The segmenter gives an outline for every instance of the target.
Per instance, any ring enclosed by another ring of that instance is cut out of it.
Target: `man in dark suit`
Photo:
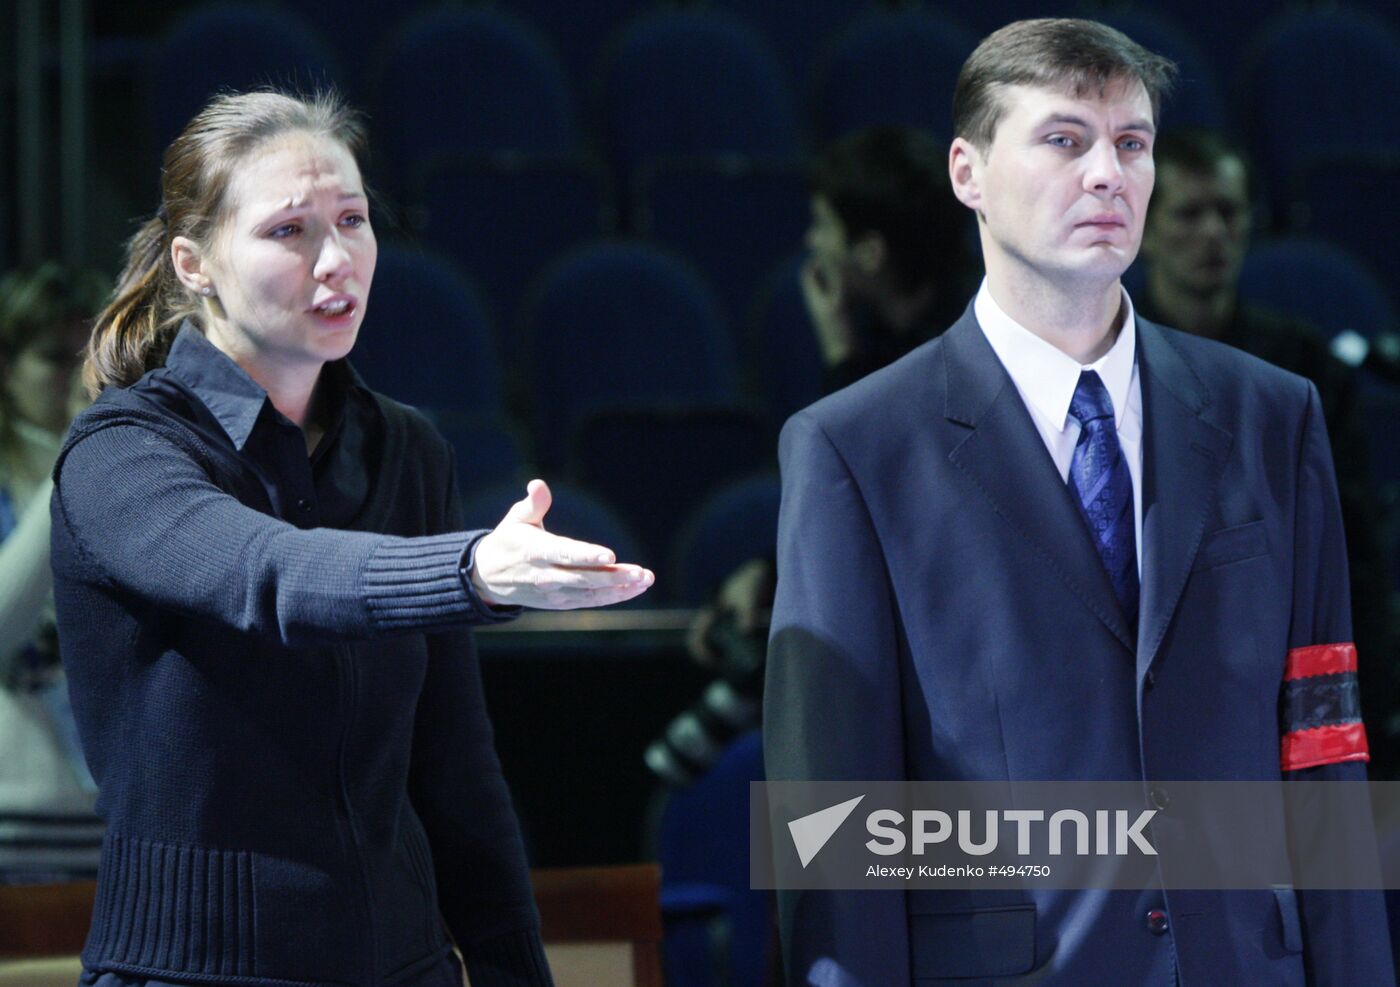
[[[1369,463],[1365,413],[1357,371],[1331,354],[1327,337],[1293,313],[1272,311],[1240,298],[1239,280],[1251,234],[1251,172],[1244,150],[1223,133],[1198,127],[1166,130],[1155,146],[1156,181],[1144,229],[1141,254],[1148,275],[1137,311],[1154,321],[1228,344],[1311,380],[1317,386],[1337,473],[1340,503],[1347,543],[1354,632],[1358,651],[1368,659],[1361,704],[1372,756],[1369,769],[1373,779],[1400,777],[1400,657],[1397,653],[1390,570],[1393,547],[1384,532]]]
[[[1069,780],[1363,778],[1367,749],[1356,706],[1344,543],[1325,428],[1313,385],[1225,346],[1164,329],[1137,317],[1118,279],[1137,252],[1151,187],[1158,103],[1173,66],[1104,25],[1073,19],[1013,23],[985,39],[960,72],[949,166],[954,194],[977,215],[987,278],[963,317],[940,338],[791,418],[780,441],[784,488],[765,712],[765,755],[769,780]],[[1148,890],[789,891],[779,894],[787,976],[792,985],[895,987],[906,984],[1213,985],[1393,984],[1379,895],[1279,889],[1231,892]],[[1325,709],[1279,701],[1322,675],[1335,676]],[[1276,828],[1259,839],[1292,845],[1280,805]],[[1171,793],[1154,783],[1150,799],[1165,812]]]

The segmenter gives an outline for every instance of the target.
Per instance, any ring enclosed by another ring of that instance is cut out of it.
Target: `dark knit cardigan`
[[[464,532],[451,449],[418,413],[365,390],[345,365],[342,416],[352,416],[367,456],[363,499],[345,530],[318,526],[314,491],[301,493],[248,453],[260,431],[301,434],[274,410],[256,384],[192,329],[185,329],[164,367],[127,389],[110,389],[75,423],[55,469],[53,560],[60,638],[85,751],[100,787],[99,812],[108,823],[93,923],[82,959],[88,968],[216,984],[386,985],[410,982],[445,954],[444,918],[464,955],[474,987],[549,985],[518,827],[493,747],[472,637],[462,625],[494,618],[469,590],[463,568],[482,532]],[[240,435],[231,407],[241,407],[252,435]]]

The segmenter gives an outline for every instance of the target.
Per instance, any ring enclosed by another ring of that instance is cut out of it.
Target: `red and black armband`
[[[1369,761],[1369,750],[1364,727],[1361,722],[1356,647],[1350,642],[1290,649],[1288,653],[1280,705],[1282,770],[1287,771],[1349,761]]]

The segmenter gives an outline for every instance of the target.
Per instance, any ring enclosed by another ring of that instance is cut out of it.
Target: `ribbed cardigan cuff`
[[[375,548],[366,561],[364,572],[364,594],[371,620],[378,629],[417,628],[432,624],[471,620],[475,611],[460,574],[463,556],[469,540],[460,533],[409,539],[386,539]]]
[[[438,624],[500,622],[518,615],[520,609],[495,610],[482,600],[471,585],[470,570],[476,545],[487,532],[474,531],[422,537],[386,539],[375,548],[365,562],[363,589],[370,618],[377,630],[417,629]]]
[[[463,954],[468,975],[472,987],[554,987],[552,978],[537,929],[533,928],[505,934],[475,943]]]

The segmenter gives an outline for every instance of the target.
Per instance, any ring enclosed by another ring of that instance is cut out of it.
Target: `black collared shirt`
[[[184,327],[165,363],[128,388],[110,388],[76,420],[55,468],[52,563],[60,640],[84,748],[100,788],[98,811],[109,825],[85,966],[172,980],[415,986],[449,954],[443,918],[463,950],[472,983],[486,987],[548,986],[519,830],[493,747],[469,625],[494,618],[471,591],[462,564],[482,532],[465,531],[451,448],[421,414],[367,390],[344,362],[325,367],[318,397],[327,430],[309,458],[303,432],[274,409],[262,388],[191,326]]]
[[[165,365],[170,378],[199,400],[190,424],[212,444],[229,442],[261,480],[273,515],[303,528],[351,528],[369,493],[372,471],[382,455],[382,419],[373,396],[347,360],[333,362],[324,367],[313,406],[326,428],[313,453],[308,457],[303,430],[274,408],[265,390],[189,323],[184,324],[171,348]]]

